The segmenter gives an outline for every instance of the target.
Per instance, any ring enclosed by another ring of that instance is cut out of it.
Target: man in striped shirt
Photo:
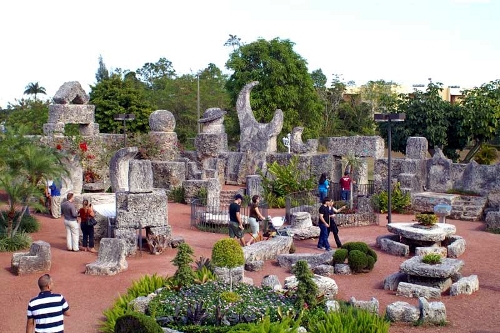
[[[70,315],[69,306],[65,299],[62,295],[52,293],[53,282],[49,274],[43,274],[38,280],[38,285],[41,291],[38,296],[34,298],[29,302],[27,312],[27,318],[26,333],[63,333],[64,331],[63,318]]]

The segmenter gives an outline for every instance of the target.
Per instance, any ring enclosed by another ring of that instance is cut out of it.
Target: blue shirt
[[[325,180],[323,184],[319,184],[318,187],[318,191],[321,192],[327,192],[328,190],[329,185],[329,181],[327,180]]]

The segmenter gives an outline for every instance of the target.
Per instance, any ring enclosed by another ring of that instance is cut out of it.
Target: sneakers
[[[318,246],[317,248],[321,250],[325,250],[325,247],[322,247]]]
[[[324,250],[326,251],[332,251],[332,248],[328,248],[326,249]]]

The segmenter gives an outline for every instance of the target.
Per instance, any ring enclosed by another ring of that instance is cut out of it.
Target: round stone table
[[[438,223],[431,227],[424,227],[415,222],[409,222],[407,223],[391,223],[387,225],[388,231],[394,234],[400,235],[402,244],[403,242],[411,247],[420,246],[440,246],[442,241],[446,238],[456,233],[456,228],[454,225],[442,223]]]

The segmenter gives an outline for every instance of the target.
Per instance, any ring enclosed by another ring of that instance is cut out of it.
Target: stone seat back
[[[86,269],[85,273],[91,275],[114,275],[128,269],[128,264],[126,260],[126,245],[125,240],[114,238],[101,238],[97,261],[86,265]]]
[[[50,271],[51,265],[51,248],[49,243],[40,240],[32,243],[31,247],[29,252],[21,253],[13,253],[11,263],[11,269],[14,274],[19,275],[30,274],[30,273]]]

